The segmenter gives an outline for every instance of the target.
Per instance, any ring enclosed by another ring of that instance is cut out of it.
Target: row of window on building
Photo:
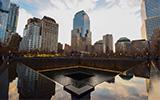
[[[58,25],[55,20],[49,17],[44,16],[42,19],[34,18],[32,18],[28,19],[27,25],[26,25],[24,30],[23,37],[22,41],[21,41],[19,50],[22,51],[28,51],[28,52],[32,51],[36,51],[53,52],[57,52],[58,48]]]
[[[13,35],[11,34],[16,33],[18,19],[19,13],[19,6],[15,5],[17,4],[11,3],[10,4],[10,0],[0,0],[0,42],[2,43],[6,43],[9,37],[11,37],[8,35]]]

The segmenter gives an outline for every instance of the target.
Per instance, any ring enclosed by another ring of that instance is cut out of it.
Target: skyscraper
[[[86,12],[82,10],[82,11],[77,12],[74,17],[73,22],[73,27],[71,41],[71,46],[73,51],[88,51],[89,47],[91,44],[91,35],[90,26],[90,22],[89,17]]]
[[[7,30],[6,28],[7,33],[6,34],[6,38],[8,38],[8,35],[11,33],[16,33],[18,19],[19,13],[19,7],[15,4],[11,3],[10,6],[8,18],[7,25]]]
[[[141,8],[142,20],[142,22],[143,20],[141,29],[142,33],[142,38],[150,40],[152,36],[154,29],[158,28],[159,26],[160,28],[160,0],[142,0]]]
[[[43,51],[50,52],[54,51],[57,52],[58,46],[58,29],[59,25],[57,24],[55,20],[49,17],[44,16],[42,20],[41,34],[42,38],[41,36],[42,39],[41,44],[42,42],[41,46],[41,50]]]
[[[108,35],[104,35],[103,38],[103,53],[107,53],[108,51],[108,53],[113,51],[113,38],[112,34],[106,34]]]
[[[86,12],[82,10],[82,11],[76,13],[74,17],[73,25],[73,29],[79,29],[80,31],[80,35],[81,37],[85,37],[86,35],[90,30],[90,22],[89,17]]]
[[[9,10],[10,0],[0,0],[0,42],[4,43],[6,33],[7,21]]]
[[[37,18],[31,18],[29,19],[28,20],[27,25],[26,25],[24,30],[23,37],[22,41],[20,45],[20,49],[27,51],[40,50],[40,34],[41,24],[41,20]]]
[[[33,51],[37,50],[46,52],[50,52],[54,51],[57,52],[58,46],[58,25],[54,19],[44,16],[43,19],[35,18],[30,18],[28,21],[27,25],[26,25],[24,30],[22,42],[20,44],[20,51]]]

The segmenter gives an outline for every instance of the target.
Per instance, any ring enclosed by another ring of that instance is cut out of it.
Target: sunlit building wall
[[[58,46],[58,25],[55,21],[54,19],[50,18],[45,16],[45,17],[42,18],[44,19],[34,18],[30,18],[28,21],[27,25],[26,25],[24,30],[23,37],[22,41],[20,45],[20,51],[38,51],[49,52],[53,52],[53,51],[57,52]]]
[[[64,52],[65,54],[69,54],[71,51],[71,46],[67,44],[65,44],[64,47]]]
[[[30,43],[31,41],[30,46],[31,44],[30,49],[33,50],[39,50],[40,46],[39,42],[40,44],[40,22],[35,22],[37,23],[32,23],[27,27],[29,27],[29,31],[31,34]],[[39,21],[40,21],[40,20],[39,19]]]
[[[80,41],[80,33],[78,29],[74,29],[73,31],[72,29],[71,36],[71,46],[73,51],[80,51],[81,50]]]
[[[23,51],[23,50],[25,51],[29,51],[40,50],[40,45],[41,47],[40,42],[40,34],[41,24],[41,20],[37,18],[30,18],[28,21],[26,26],[25,27],[24,32],[23,36],[24,35],[20,45],[20,50]]]
[[[6,34],[7,22],[8,14],[9,12],[10,0],[0,0],[0,42],[4,43]]]
[[[108,52],[113,51],[113,38],[112,34],[106,34],[108,35],[104,35],[103,38],[103,53],[107,53]]]
[[[58,30],[59,26],[54,19],[53,19],[49,17],[44,16],[41,22],[42,26],[41,29],[42,27],[41,32],[41,37],[42,35],[41,39],[42,37],[41,42],[41,51],[50,52],[57,52],[58,48]]]

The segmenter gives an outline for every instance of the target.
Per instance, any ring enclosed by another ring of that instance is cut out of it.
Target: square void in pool
[[[92,77],[94,75],[89,73],[83,72],[73,72],[75,73],[66,74],[65,76],[69,77],[75,80],[81,80]]]

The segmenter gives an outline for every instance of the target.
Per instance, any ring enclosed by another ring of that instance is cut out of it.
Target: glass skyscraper
[[[6,33],[7,21],[9,10],[10,0],[0,0],[0,42],[4,43],[2,42],[4,42]]]
[[[90,26],[90,22],[89,17],[86,12],[82,10],[82,11],[77,12],[74,17],[73,22],[73,28],[71,38],[71,43],[72,51],[79,51],[77,52],[85,51],[89,51],[91,46],[91,35]]]
[[[155,29],[160,27],[160,0],[142,0],[141,9],[143,23],[142,26],[142,37],[147,39],[150,40]]]
[[[75,14],[73,24],[73,29],[78,29],[80,32],[80,36],[82,37],[86,37],[87,34],[90,30],[90,23],[89,16],[85,13],[87,12],[84,12],[83,10]]]
[[[7,32],[11,33],[12,32],[16,32],[18,19],[19,13],[19,7],[15,4],[11,3],[10,6],[8,18],[7,25]]]

